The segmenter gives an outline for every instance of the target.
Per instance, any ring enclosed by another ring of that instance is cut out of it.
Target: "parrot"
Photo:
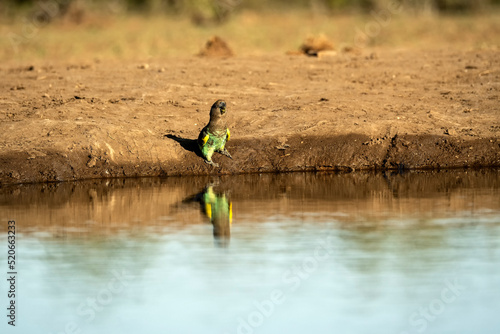
[[[201,192],[190,196],[181,201],[185,204],[197,202],[199,203],[201,212],[208,218],[213,227],[213,234],[216,245],[222,247],[227,247],[229,244],[232,222],[232,202],[230,198],[231,191],[216,183],[208,183]]]
[[[213,225],[213,234],[216,241],[219,246],[228,246],[230,235],[230,230],[232,223],[232,204],[227,193],[221,192],[223,193],[215,192],[213,186],[209,185],[204,191],[201,200],[202,210]]]
[[[233,159],[231,155],[224,146],[230,138],[230,132],[227,127],[225,119],[226,109],[226,102],[222,100],[217,100],[212,106],[210,112],[210,118],[209,122],[201,131],[197,140],[199,148],[206,163],[216,167],[220,166],[212,161],[212,156],[215,151],[232,159]]]

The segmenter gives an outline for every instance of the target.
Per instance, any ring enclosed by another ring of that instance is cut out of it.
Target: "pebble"
[[[87,163],[86,166],[90,168],[94,167],[96,165],[97,159],[96,157],[92,156],[91,157]]]

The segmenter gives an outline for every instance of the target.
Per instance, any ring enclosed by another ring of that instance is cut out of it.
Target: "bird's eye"
[[[224,102],[220,102],[220,108],[225,108],[226,107],[226,103]]]

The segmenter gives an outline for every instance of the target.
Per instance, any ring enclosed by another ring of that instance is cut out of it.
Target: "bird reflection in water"
[[[213,232],[215,244],[220,247],[226,247],[229,245],[230,235],[230,230],[232,222],[232,203],[230,200],[229,191],[223,189],[217,185],[209,183],[203,190],[202,192],[187,198],[182,202],[186,203],[193,202],[199,202],[201,211],[204,215],[209,218],[210,222],[213,226]]]

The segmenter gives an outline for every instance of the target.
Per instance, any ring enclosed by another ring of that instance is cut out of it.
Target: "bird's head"
[[[214,116],[216,117],[224,115],[226,112],[226,102],[222,100],[218,100],[212,105],[211,110],[211,117]]]

